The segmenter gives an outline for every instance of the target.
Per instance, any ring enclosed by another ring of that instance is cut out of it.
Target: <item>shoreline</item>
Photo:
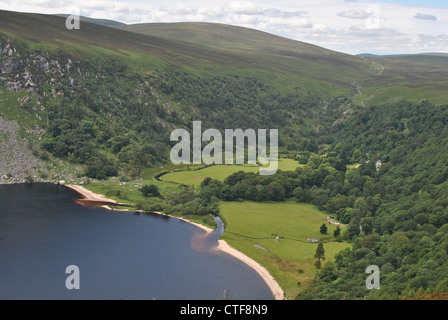
[[[284,292],[277,282],[267,269],[254,260],[243,253],[230,246],[225,240],[218,240],[218,246],[215,248],[230,255],[243,262],[258,273],[259,275],[265,282],[267,284],[273,295],[274,300],[286,300]]]
[[[214,249],[228,254],[241,261],[258,273],[258,274],[265,282],[267,284],[273,295],[274,300],[285,300],[284,292],[279,285],[266,268],[262,266],[257,262],[243,253],[230,246],[225,240],[218,240],[218,246]],[[112,209],[106,204],[119,204],[115,200],[107,198],[103,195],[95,193],[79,185],[69,184],[65,186],[79,193],[84,198],[80,201],[103,203],[100,207],[110,210],[117,211],[132,211],[128,209]],[[183,218],[164,214],[160,212],[152,212],[154,213],[178,219],[194,225],[209,233],[213,232],[214,230],[198,223],[193,222]],[[135,212],[139,210],[131,210]]]

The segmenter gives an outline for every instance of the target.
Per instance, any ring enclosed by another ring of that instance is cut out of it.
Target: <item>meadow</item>
[[[246,201],[242,202],[220,202],[220,215],[225,223],[225,230],[222,239],[228,242],[234,248],[244,253],[264,266],[276,280],[285,292],[287,299],[292,299],[312,281],[317,270],[314,256],[318,243],[309,243],[306,238],[320,238],[325,237],[320,232],[320,226],[324,223],[328,225],[327,237],[332,235],[336,227],[328,224],[325,214],[312,205],[292,202],[280,203],[261,203]],[[333,260],[336,253],[352,245],[344,242],[325,242],[324,246],[326,258],[326,262]]]
[[[259,167],[252,165],[216,165],[197,170],[178,171],[166,174],[161,177],[162,180],[191,186],[198,188],[203,180],[208,177],[222,181],[227,177],[236,172],[241,171],[259,173]],[[278,166],[278,170],[287,171],[295,170],[299,165],[297,161],[292,159],[279,159]]]

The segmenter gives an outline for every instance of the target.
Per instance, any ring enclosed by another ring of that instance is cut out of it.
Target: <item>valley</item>
[[[216,226],[213,215],[219,215],[226,225],[222,240],[266,267],[285,292],[287,299],[409,299],[448,294],[448,161],[448,57],[442,55],[354,56],[245,28],[220,24],[188,23],[123,25],[112,21],[84,20],[80,30],[67,30],[62,16],[0,11],[0,183],[5,184],[44,182],[81,185],[89,190],[126,205],[125,209],[174,215],[211,228]],[[227,129],[278,129],[279,155],[278,172],[271,176],[258,175],[260,165],[173,165],[170,160],[170,152],[174,144],[169,134],[179,128],[191,131],[193,121],[202,121],[204,128]],[[369,291],[365,286],[365,268],[377,264],[382,274],[381,290]],[[319,267],[315,263],[316,244],[308,239],[323,239],[326,258]],[[342,225],[339,231],[327,219],[330,215]],[[323,223],[328,229],[325,234],[319,231]]]

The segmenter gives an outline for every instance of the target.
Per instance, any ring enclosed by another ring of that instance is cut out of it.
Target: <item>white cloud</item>
[[[261,9],[258,5],[254,4],[256,3],[248,2],[235,1],[226,6],[225,11],[231,14],[250,15],[256,15],[261,13]]]
[[[346,11],[338,13],[339,16],[347,18],[356,19],[366,19],[372,15],[374,13],[371,11],[369,11],[364,8],[353,8],[355,9],[350,9]]]
[[[300,17],[304,15],[306,15],[307,11],[303,10],[295,11],[284,11],[274,8],[271,8],[263,10],[262,14],[265,16],[272,17],[291,18],[296,17]]]

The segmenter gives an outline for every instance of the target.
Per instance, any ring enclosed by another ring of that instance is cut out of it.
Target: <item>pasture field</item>
[[[314,256],[318,243],[309,243],[306,238],[320,238],[332,236],[336,227],[327,223],[325,214],[312,205],[292,202],[278,203],[260,203],[245,201],[243,202],[220,202],[221,215],[225,223],[225,231],[222,237],[228,244],[257,261],[267,269],[280,285],[285,292],[287,299],[292,299],[312,281],[317,270]],[[324,243],[326,259],[324,263],[333,260],[336,253],[351,246],[349,243],[332,241]],[[320,226],[325,222],[328,227],[327,235],[320,234]],[[346,227],[341,227],[343,233]],[[278,242],[275,235],[279,236]]]
[[[230,175],[239,171],[259,173],[259,167],[251,165],[215,165],[197,170],[178,171],[166,174],[161,177],[162,180],[192,186],[198,188],[203,180],[208,177],[222,181]],[[278,168],[279,170],[288,171],[294,171],[299,166],[298,161],[291,159],[279,159]]]

